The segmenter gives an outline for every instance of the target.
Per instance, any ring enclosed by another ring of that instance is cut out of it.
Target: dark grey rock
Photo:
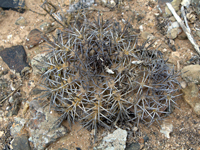
[[[148,141],[150,139],[148,138],[150,137],[146,136],[142,139],[144,139],[144,143]]]
[[[175,45],[171,45],[173,46],[169,47],[173,50],[171,51],[176,51],[176,49]]]
[[[19,73],[21,73],[21,72],[24,68],[24,67],[28,66],[27,60],[27,56],[25,51],[22,45],[16,45],[18,46],[14,46],[9,48],[5,48],[4,50],[0,51],[0,55],[5,63],[9,66],[9,68],[14,70]]]
[[[169,39],[165,39],[167,40],[165,41],[167,45],[168,43],[169,48],[173,49],[172,50],[172,51],[176,51],[176,45],[175,47],[174,43],[175,45],[174,40],[167,38]]]
[[[26,8],[25,4],[25,0],[0,0],[0,7],[2,7],[4,9],[9,9],[16,10],[22,13],[24,12]]]
[[[24,135],[20,136],[15,137],[13,142],[12,143],[13,150],[31,150],[30,145],[28,141],[28,137]]]
[[[132,143],[132,144],[128,146],[125,150],[140,150],[140,144],[138,143]]]

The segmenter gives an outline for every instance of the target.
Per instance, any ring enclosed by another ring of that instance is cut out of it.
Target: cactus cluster
[[[79,120],[87,129],[95,129],[96,133],[99,126],[108,128],[120,121],[128,121],[138,123],[141,121],[149,125],[156,121],[160,120],[164,114],[168,113],[171,108],[172,104],[176,104],[175,100],[178,83],[176,74],[173,68],[168,66],[167,61],[163,57],[161,52],[151,47],[152,43],[146,46],[148,41],[141,45],[137,44],[137,36],[132,33],[131,26],[127,20],[123,28],[118,21],[112,19],[104,20],[100,13],[96,19],[88,19],[82,11],[81,14],[70,26],[59,31],[53,42],[50,42],[49,48],[50,52],[41,60],[38,68],[42,70],[41,77],[41,86],[45,87],[46,91],[43,97],[47,96],[50,103],[50,108],[60,113],[60,123],[66,118],[70,125]]]

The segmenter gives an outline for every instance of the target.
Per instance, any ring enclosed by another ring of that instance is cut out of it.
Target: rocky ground
[[[67,150],[109,149],[124,149],[128,150],[151,149],[182,149],[200,150],[200,110],[199,89],[200,77],[199,73],[200,69],[200,58],[193,46],[173,16],[167,8],[164,1],[145,0],[123,1],[122,5],[117,5],[113,0],[108,4],[104,1],[95,3],[89,2],[91,15],[96,16],[99,9],[104,17],[108,18],[112,17],[123,24],[128,18],[139,37],[139,44],[149,39],[155,41],[153,47],[158,48],[168,60],[169,64],[174,65],[176,71],[184,73],[179,78],[182,88],[178,93],[183,94],[176,99],[177,105],[172,111],[164,120],[160,122],[161,126],[155,123],[149,127],[141,123],[137,126],[129,123],[120,124],[118,129],[114,128],[110,131],[103,129],[99,131],[97,140],[94,144],[94,136],[93,131],[89,131],[85,129],[77,122],[70,128],[66,120],[60,126],[56,128],[55,123],[59,116],[56,112],[49,110],[49,106],[42,101],[35,98],[43,92],[39,87],[39,75],[37,75],[37,69],[33,66],[37,63],[35,60],[46,54],[46,43],[43,37],[52,39],[52,33],[54,36],[60,25],[51,18],[49,14],[45,15],[45,11],[40,7],[42,4],[41,0],[30,0],[26,2],[26,10],[22,13],[12,10],[5,10],[1,9],[0,14],[0,88],[0,149],[10,150],[35,149],[40,150],[44,149],[51,150]],[[187,19],[193,36],[197,44],[200,45],[200,12],[198,9],[198,1],[191,0],[191,4],[187,6]],[[57,0],[51,0],[52,4],[58,6],[58,2],[65,10],[69,10],[69,1]],[[182,0],[173,0],[172,5],[178,14],[181,14],[180,9],[187,1],[181,4]],[[72,7],[69,11],[73,11]]]

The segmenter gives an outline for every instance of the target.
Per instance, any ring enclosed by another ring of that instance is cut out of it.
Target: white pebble
[[[159,131],[165,135],[165,137],[170,138],[170,134],[173,130],[173,125],[169,123],[163,123],[163,125],[161,125],[161,130]]]
[[[142,33],[143,30],[143,26],[141,25],[140,24],[139,28]]]

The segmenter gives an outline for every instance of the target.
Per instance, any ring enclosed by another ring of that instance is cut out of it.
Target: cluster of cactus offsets
[[[139,46],[137,43],[137,36],[131,33],[129,22],[122,28],[119,23],[111,19],[105,20],[99,15],[96,20],[90,21],[85,17],[82,21],[70,26],[67,30],[60,30],[57,37],[49,48],[50,52],[40,61],[42,65],[37,67],[43,69],[41,85],[47,89],[45,94],[48,98],[50,102],[50,108],[61,113],[60,122],[67,118],[70,125],[77,121],[81,122],[85,128],[97,130],[98,126],[109,128],[117,123],[124,121],[130,121],[138,124],[141,121],[149,125],[156,121],[160,120],[166,112],[168,114],[172,103],[176,105],[175,101],[178,82],[177,77],[178,75],[174,72],[173,67],[169,67],[166,60],[162,57],[162,52],[151,48],[151,44],[147,46],[147,42]]]

